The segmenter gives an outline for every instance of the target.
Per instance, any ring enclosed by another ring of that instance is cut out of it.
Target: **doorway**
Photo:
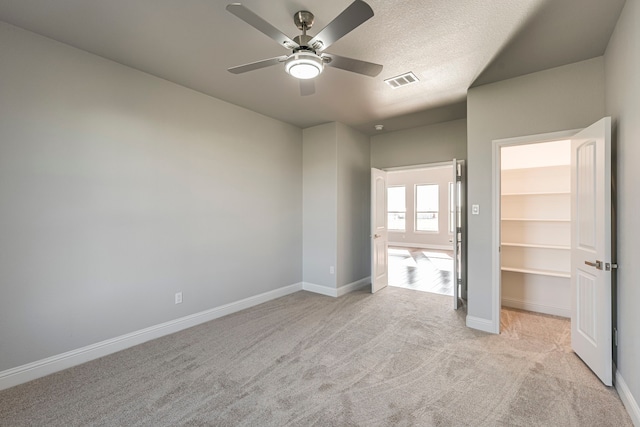
[[[466,283],[464,279],[464,265],[465,261],[463,232],[464,210],[462,206],[464,200],[463,183],[464,161],[454,161],[410,167],[391,168],[384,171],[372,169],[372,231],[372,279],[372,292],[376,291],[388,285],[453,296],[455,310],[463,305],[466,294]],[[384,181],[384,192],[379,186]],[[380,246],[384,242],[384,252]]]
[[[558,263],[552,265],[543,263],[557,252],[570,249],[570,208],[563,204],[563,210],[543,212],[545,206],[540,206],[545,194],[566,193],[567,187],[554,186],[554,180],[544,173],[544,168],[561,168],[566,161],[553,161],[552,157],[540,159],[528,163],[528,157],[542,144],[570,140],[577,130],[559,132],[493,141],[493,152],[493,196],[494,200],[493,251],[496,256],[493,263],[494,291],[494,314],[498,328],[496,332],[500,333],[502,303],[509,307],[570,317],[570,311],[560,311],[550,312],[549,307],[566,308],[566,304],[558,304],[544,289],[551,287],[551,282],[564,282],[561,287],[566,289],[566,300],[570,305],[570,268]],[[503,152],[507,154],[508,169],[503,173]],[[556,272],[559,277],[539,273],[549,273]],[[553,196],[549,194],[550,204],[554,204]],[[542,289],[534,285],[542,282]],[[556,295],[556,301],[564,298]]]

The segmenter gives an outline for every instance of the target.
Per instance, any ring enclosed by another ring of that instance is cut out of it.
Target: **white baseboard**
[[[622,401],[633,422],[634,426],[640,427],[640,408],[637,402],[620,373],[620,372],[616,370],[615,379],[615,386],[620,398]]]
[[[571,309],[563,307],[540,304],[534,303],[513,298],[502,297],[502,306],[519,309],[541,313],[569,318],[571,317]]]
[[[302,289],[311,292],[327,296],[334,297],[339,297],[346,294],[354,291],[370,284],[371,284],[370,277],[366,277],[359,280],[342,286],[338,288],[333,288],[308,282],[302,282]]]
[[[242,310],[302,290],[302,283],[297,283],[207,310],[130,333],[94,344],[60,354],[0,372],[0,390],[20,384],[81,364],[151,340],[183,330]]]
[[[388,246],[406,247],[413,248],[429,249],[436,250],[442,250],[453,251],[453,242],[449,245],[444,245],[424,244],[404,242],[388,242]]]
[[[370,276],[368,276],[359,280],[340,287],[337,290],[337,296],[341,296],[367,286],[371,284],[371,280]]]
[[[303,290],[323,295],[333,297],[337,297],[337,288],[331,288],[326,286],[314,284],[309,282],[302,282],[302,288]]]
[[[466,325],[467,327],[479,330],[490,333],[496,334],[500,333],[496,326],[492,320],[466,315]]]

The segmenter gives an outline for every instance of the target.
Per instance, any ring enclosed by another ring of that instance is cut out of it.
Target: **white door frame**
[[[501,258],[500,253],[501,231],[501,148],[505,147],[548,142],[570,139],[582,129],[571,130],[518,137],[492,140],[492,203],[493,207],[492,230],[492,244],[491,248],[492,260],[492,327],[490,332],[500,334],[501,286]]]
[[[387,172],[402,171],[408,171],[427,170],[447,166],[451,167],[452,165],[451,161],[447,161],[443,162],[438,162],[426,164],[422,164],[405,166],[398,167],[380,168],[382,170]]]

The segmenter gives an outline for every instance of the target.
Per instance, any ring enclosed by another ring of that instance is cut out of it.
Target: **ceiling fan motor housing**
[[[306,34],[306,31],[311,28],[314,22],[314,15],[308,11],[299,11],[294,14],[294,22],[297,28],[304,32],[304,33],[293,38],[293,41],[299,45],[293,52],[306,49],[315,51],[323,48],[323,44],[320,40],[316,40],[311,44],[313,37]]]
[[[294,42],[295,42],[300,46],[296,48],[295,47],[294,52],[301,50],[311,50],[316,51],[314,47],[309,45],[309,43],[312,39],[312,37],[308,35],[304,34],[303,35],[299,35],[293,38]]]

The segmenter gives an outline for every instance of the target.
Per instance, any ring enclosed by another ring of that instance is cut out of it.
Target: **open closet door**
[[[453,303],[456,310],[463,304],[463,299],[466,299],[466,291],[463,284],[464,265],[463,246],[463,219],[462,214],[464,210],[462,205],[463,197],[463,187],[462,183],[463,167],[463,162],[453,159],[453,172],[450,203],[451,203],[450,211],[453,235]]]
[[[371,247],[371,290],[373,294],[388,285],[388,264],[387,247],[388,243],[387,224],[387,211],[386,172],[378,169],[372,168],[371,173],[371,236],[372,240]]]
[[[611,232],[611,149],[610,139],[611,119],[607,117],[576,134],[572,139],[571,156],[571,186],[572,198],[571,209],[572,231],[571,258],[571,340],[574,351],[607,386],[612,385],[612,350],[611,309],[612,305],[611,270],[616,265],[611,262],[612,237]]]

